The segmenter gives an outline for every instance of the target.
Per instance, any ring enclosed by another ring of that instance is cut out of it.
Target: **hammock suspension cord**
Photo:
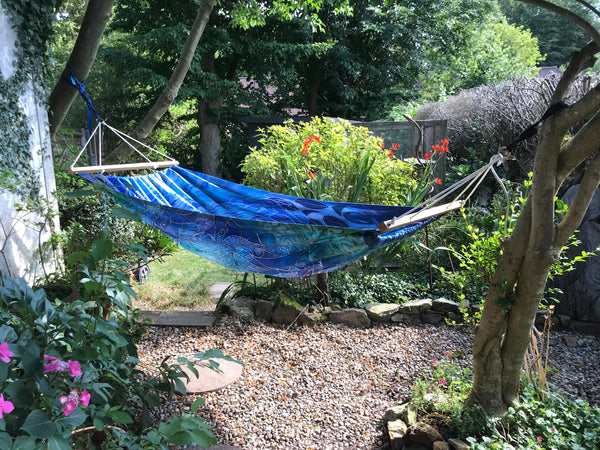
[[[178,161],[138,140],[111,126],[102,120],[100,120],[74,161],[70,168],[71,173],[100,173],[131,170],[156,169],[170,167],[178,165]],[[141,163],[106,165],[102,165],[102,138],[103,136],[102,127],[105,127],[114,134],[124,143],[132,149],[146,161]],[[98,165],[75,167],[83,153],[91,144],[96,135],[98,138]],[[152,161],[143,152],[138,149],[134,143],[142,147],[152,153],[155,153],[166,159],[162,161]]]

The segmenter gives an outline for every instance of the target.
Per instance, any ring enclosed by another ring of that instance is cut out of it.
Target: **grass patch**
[[[139,309],[160,310],[193,309],[199,308],[211,301],[210,294],[210,286],[217,282],[229,282],[241,279],[243,274],[226,268],[211,262],[186,250],[179,250],[161,261],[157,260],[150,262],[150,277],[143,283],[134,285],[138,298],[133,305]]]

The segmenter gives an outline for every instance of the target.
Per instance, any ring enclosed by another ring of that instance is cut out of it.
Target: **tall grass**
[[[180,250],[160,261],[158,260],[149,263],[151,272],[149,278],[144,283],[133,285],[139,299],[133,303],[136,308],[147,310],[203,309],[213,300],[210,295],[210,287],[217,282],[231,282],[242,278],[243,274],[218,265],[185,250]]]

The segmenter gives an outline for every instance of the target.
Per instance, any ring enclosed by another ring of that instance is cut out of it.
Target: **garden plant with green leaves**
[[[0,447],[4,449],[30,448],[71,449],[73,444],[80,448],[96,432],[102,433],[110,448],[167,448],[168,444],[182,445],[194,443],[205,446],[216,443],[209,426],[195,413],[204,400],[198,399],[189,412],[174,416],[164,423],[156,424],[151,420],[151,411],[161,405],[161,391],[170,400],[176,391],[186,392],[182,380],[187,377],[182,368],[186,367],[197,375],[197,365],[214,367],[213,357],[231,360],[216,349],[198,354],[192,359],[180,357],[172,364],[165,357],[155,376],[145,375],[138,367],[136,342],[144,328],[138,321],[138,314],[130,309],[130,299],[135,296],[125,273],[118,273],[118,264],[111,270],[98,269],[107,267],[113,248],[112,240],[104,238],[94,242],[88,256],[95,268],[82,264],[81,271],[89,276],[80,279],[80,295],[76,300],[67,302],[49,297],[44,289],[33,289],[24,280],[2,275],[0,287]]]

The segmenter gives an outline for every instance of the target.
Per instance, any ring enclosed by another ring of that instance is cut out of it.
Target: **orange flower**
[[[390,158],[393,158],[394,156],[394,155],[393,151],[390,151],[387,156]]]
[[[437,183],[435,184],[441,185],[442,183],[441,179],[440,178],[436,178],[434,181],[434,183]]]
[[[315,173],[313,172],[309,172],[309,178],[311,178],[311,179],[315,177]]]
[[[308,144],[307,146],[306,143],[301,151],[302,154],[309,154],[308,148]]]
[[[394,143],[391,148],[393,149],[391,150],[395,150],[400,148],[400,144],[398,143]]]
[[[432,156],[432,154],[430,153],[428,153],[424,155],[424,159],[426,160],[430,160]]]

